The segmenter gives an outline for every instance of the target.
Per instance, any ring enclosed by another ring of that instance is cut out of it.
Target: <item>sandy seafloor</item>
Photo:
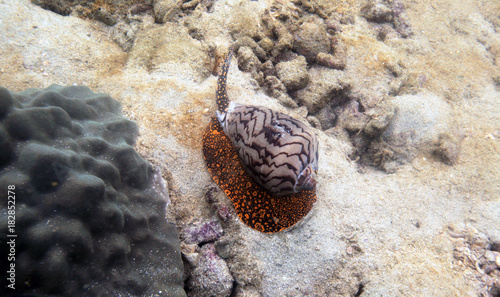
[[[355,1],[334,1],[338,10],[354,11],[354,23],[343,27],[338,37],[346,47],[346,70],[354,87],[375,97],[387,96],[386,64],[400,65],[407,81],[414,81],[407,93],[428,94],[440,100],[415,111],[425,117],[430,113],[445,123],[445,132],[461,140],[458,158],[451,167],[424,151],[390,174],[369,166],[362,167],[348,158],[352,143],[316,129],[320,144],[320,157],[317,193],[318,200],[312,212],[301,225],[287,232],[268,235],[252,230],[236,219],[224,225],[228,268],[238,284],[238,296],[476,296],[491,293],[492,276],[460,259],[455,250],[459,245],[467,247],[477,238],[487,238],[484,249],[500,244],[500,7],[499,1],[403,0],[413,36],[378,39],[369,23],[356,13],[361,5]],[[140,137],[136,147],[142,156],[161,169],[168,183],[171,202],[169,215],[175,218],[180,232],[188,226],[216,218],[213,208],[206,202],[205,194],[214,184],[206,169],[201,152],[201,134],[215,111],[214,96],[216,77],[210,73],[214,63],[207,53],[209,47],[227,49],[237,31],[254,26],[271,1],[215,1],[211,12],[202,12],[192,20],[205,37],[200,41],[191,37],[186,26],[173,24],[155,24],[151,19],[143,21],[130,52],[125,52],[113,39],[113,29],[97,21],[59,15],[32,4],[27,0],[1,0],[0,5],[0,84],[12,91],[46,87],[54,83],[65,85],[86,85],[96,92],[107,93],[122,103],[124,113],[140,125]],[[229,76],[229,95],[236,102],[267,106],[306,121],[304,108],[288,108],[265,94],[248,72],[242,72],[233,62]],[[217,191],[218,199],[225,199],[224,193]]]

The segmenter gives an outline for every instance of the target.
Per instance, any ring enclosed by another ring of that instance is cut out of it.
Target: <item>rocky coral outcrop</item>
[[[7,222],[11,222],[7,208],[15,210],[15,222],[9,227],[10,234],[15,234],[16,293],[62,295],[148,295],[162,291],[169,292],[169,296],[184,296],[179,241],[175,225],[165,220],[165,206],[169,201],[166,186],[159,172],[141,158],[133,148],[138,132],[137,125],[121,115],[121,104],[106,94],[93,93],[89,88],[81,86],[64,87],[53,85],[45,89],[31,89],[14,94],[4,88],[0,89],[0,154],[2,158],[0,170],[0,186],[11,190],[12,204],[5,199],[1,205],[1,219],[3,230],[7,230]],[[2,267],[8,267],[7,257],[2,257]],[[8,246],[3,244],[0,250],[6,255]],[[5,293],[6,287],[0,289]]]

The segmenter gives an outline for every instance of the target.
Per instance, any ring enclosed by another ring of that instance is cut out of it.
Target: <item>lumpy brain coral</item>
[[[132,149],[139,131],[136,124],[122,116],[120,103],[107,95],[95,93],[86,87],[53,85],[45,89],[29,89],[17,94],[0,87],[0,174],[1,206],[0,219],[2,238],[0,267],[9,267],[11,263],[15,264],[15,292],[3,284],[0,292],[14,294],[43,294],[73,296],[115,296],[150,295],[184,296],[182,274],[183,270],[176,227],[165,220],[165,206],[169,198],[160,175]],[[13,229],[8,224],[8,188],[15,188],[15,224]],[[15,262],[7,259],[10,249],[4,240],[16,233]]]

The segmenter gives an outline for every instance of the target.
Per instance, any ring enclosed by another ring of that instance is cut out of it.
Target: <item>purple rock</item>
[[[184,241],[189,244],[193,243],[198,244],[210,242],[213,242],[220,238],[224,233],[224,232],[218,220],[211,220],[213,221],[204,222],[200,224],[186,228],[183,233]]]
[[[197,267],[194,268],[188,281],[188,296],[230,296],[233,286],[234,280],[225,261],[217,254],[213,243],[209,243],[201,247],[200,256]]]

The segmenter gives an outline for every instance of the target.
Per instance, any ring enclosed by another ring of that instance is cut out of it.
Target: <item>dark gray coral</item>
[[[120,103],[107,95],[95,93],[86,87],[53,85],[45,89],[30,89],[16,94],[0,87],[0,188],[5,195],[9,185],[15,186],[16,208],[16,294],[43,294],[71,296],[151,295],[167,291],[170,296],[184,296],[179,240],[175,226],[165,220],[165,209],[169,197],[162,184],[161,176],[132,149],[138,134],[138,125],[122,116]],[[7,238],[7,197],[2,197],[0,217],[2,238]],[[7,245],[1,244],[0,251],[1,255],[8,255]],[[8,265],[6,256],[1,258],[1,268]],[[6,286],[2,284],[0,293],[5,294]]]

